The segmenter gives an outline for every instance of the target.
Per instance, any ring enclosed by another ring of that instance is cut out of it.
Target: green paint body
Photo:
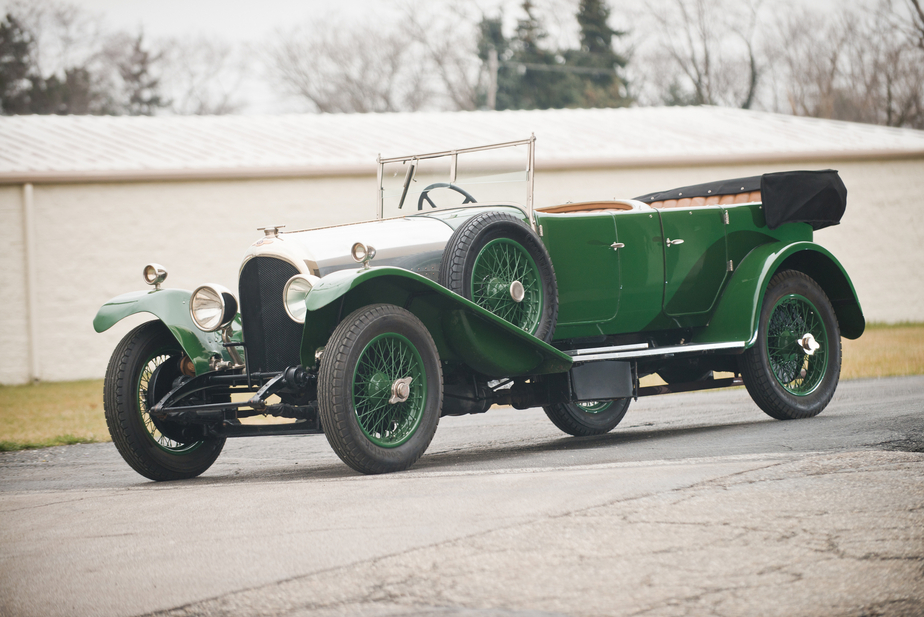
[[[536,213],[556,274],[559,293],[559,315],[553,340],[690,328],[693,343],[744,341],[747,347],[754,345],[763,297],[772,276],[782,269],[802,270],[818,282],[834,305],[843,337],[858,338],[866,325],[852,282],[835,256],[812,241],[812,227],[803,223],[788,223],[775,230],[767,229],[760,204],[696,208],[569,214]],[[488,377],[509,377],[558,373],[570,370],[572,358],[423,276],[395,267],[341,270],[324,277],[306,297],[307,316],[301,343],[301,363],[308,368],[316,366],[315,351],[324,346],[340,319],[357,309],[376,302],[406,307],[424,323],[436,343],[442,362],[463,364]],[[189,314],[189,291],[169,289],[124,294],[103,305],[93,322],[99,333],[131,314],[148,312],[166,324],[195,364],[197,375],[208,371],[210,358],[230,359],[218,333],[204,333],[195,326]],[[240,316],[234,323],[232,341],[241,341]],[[668,239],[684,242],[668,244]]]
[[[190,314],[189,307],[190,291],[178,289],[161,289],[126,293],[112,299],[101,307],[93,321],[94,329],[98,332],[106,331],[119,321],[133,314],[144,313],[152,314],[166,325],[174,335],[184,351],[194,363],[197,375],[210,371],[210,359],[216,355],[220,356],[224,361],[231,361],[230,355],[222,345],[220,332],[204,332],[195,325]],[[238,343],[243,339],[239,313],[233,322],[231,340]]]

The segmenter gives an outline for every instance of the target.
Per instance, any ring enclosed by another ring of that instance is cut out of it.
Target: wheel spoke
[[[426,385],[423,377],[422,362],[416,349],[408,339],[399,334],[387,333],[375,338],[363,349],[357,362],[353,380],[353,403],[357,421],[361,429],[372,442],[383,447],[395,447],[407,441],[414,433],[421,420],[425,403]],[[395,381],[408,377],[412,378],[408,400],[397,403],[389,403]]]

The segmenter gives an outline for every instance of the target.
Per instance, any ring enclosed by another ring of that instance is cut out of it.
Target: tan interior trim
[[[615,210],[623,211],[634,209],[632,204],[624,201],[591,201],[589,202],[581,202],[537,208],[537,212],[550,213],[564,213],[583,212],[587,213],[598,212],[605,212]]]
[[[718,196],[686,198],[675,200],[656,201],[649,204],[652,208],[660,209],[673,208],[682,208],[697,207],[715,205],[728,205],[758,202],[762,202],[760,191],[747,192]]]

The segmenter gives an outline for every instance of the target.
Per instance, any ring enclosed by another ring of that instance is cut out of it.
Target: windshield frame
[[[377,180],[378,184],[376,220],[384,220],[384,165],[394,163],[411,163],[404,182],[405,195],[418,161],[438,158],[451,157],[449,183],[455,183],[458,164],[458,155],[467,153],[484,151],[517,146],[527,146],[526,211],[530,226],[536,231],[536,226],[533,203],[534,199],[535,135],[531,134],[528,139],[445,151],[396,157],[382,158],[380,154],[377,158]]]

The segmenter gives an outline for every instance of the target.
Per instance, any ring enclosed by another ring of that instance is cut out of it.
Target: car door
[[[663,239],[664,265],[664,293],[663,302],[664,312],[670,316],[679,316],[705,313],[711,310],[728,274],[725,211],[721,206],[704,206],[703,207],[659,209]]]
[[[618,315],[615,321],[606,327],[606,333],[613,334],[643,331],[655,323],[662,310],[664,278],[664,247],[660,219],[655,211],[649,209],[642,211],[617,211],[614,216],[618,237],[618,249],[620,268],[620,301]]]
[[[612,213],[571,213],[567,214],[547,214],[541,217],[542,239],[550,254],[557,281],[559,306],[558,311],[558,325],[605,322],[614,318],[619,308],[620,290],[620,254],[614,245],[619,241]]]

